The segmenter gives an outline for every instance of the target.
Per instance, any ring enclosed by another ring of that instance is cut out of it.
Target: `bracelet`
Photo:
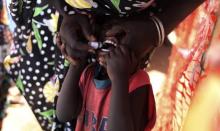
[[[163,45],[165,38],[165,30],[163,25],[160,19],[155,16],[151,16],[151,18],[150,18],[153,22],[155,25],[157,29],[158,35],[158,42],[157,47],[159,47]]]

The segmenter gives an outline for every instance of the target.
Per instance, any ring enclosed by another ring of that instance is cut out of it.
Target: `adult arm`
[[[152,20],[149,19],[149,14],[144,11],[143,11],[138,15],[136,15],[123,20],[117,23],[117,25],[114,25],[107,31],[106,36],[109,37],[113,37],[122,36],[119,34],[123,34],[123,37],[122,37],[118,39],[121,43],[125,43],[134,42],[132,41],[134,38],[138,38],[138,40],[144,42],[146,47],[147,46],[146,42],[147,40],[148,45],[152,45],[152,42],[156,44],[158,40],[158,36],[157,29],[155,25]],[[171,0],[167,1],[161,0],[156,1],[163,11],[155,13],[156,16],[160,19],[163,24],[165,30],[165,34],[167,35],[176,27],[194,10],[206,0]],[[134,29],[139,31],[135,33]],[[128,44],[131,45],[133,44]]]
[[[156,13],[156,15],[162,22],[165,28],[166,35],[167,34],[168,34],[176,27],[191,13],[200,5],[206,0],[168,0],[170,1],[159,0],[158,3],[160,7],[161,5],[162,10],[162,12]],[[160,3],[161,1],[161,4]]]
[[[63,0],[49,0],[50,2],[61,15],[62,16],[62,20],[59,21],[60,26],[59,33],[63,43],[65,46],[65,52],[67,53],[66,56],[67,56],[73,60],[76,61],[80,61],[78,60],[83,59],[87,56],[88,52],[93,50],[93,48],[88,45],[88,42],[93,41],[97,40],[96,39],[93,33],[91,28],[92,28],[88,15],[78,13],[72,14],[71,15],[64,11],[67,8],[72,8]]]
[[[69,69],[62,85],[62,86],[58,99],[56,109],[56,114],[60,122],[66,122],[72,120],[72,119],[77,117],[79,112],[81,108],[82,101],[82,97],[80,92],[79,83],[80,78],[83,68],[83,66],[78,64],[79,65],[70,65]]]

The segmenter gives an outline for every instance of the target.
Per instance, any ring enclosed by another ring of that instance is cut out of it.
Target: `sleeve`
[[[130,94],[131,92],[135,92],[137,90],[141,88],[147,88],[147,96],[146,100],[147,106],[147,114],[146,112],[147,122],[148,120],[146,127],[145,126],[145,131],[152,131],[150,130],[154,127],[156,120],[156,111],[155,100],[152,87],[150,81],[150,79],[148,75],[145,71],[141,70],[139,71],[133,75],[131,79],[130,78],[129,89]]]
[[[145,131],[151,131],[151,130],[154,126],[156,122],[156,109],[155,100],[153,92],[151,85],[148,91],[148,95],[147,100],[148,98],[148,108],[147,117],[148,123],[145,129]]]
[[[147,73],[143,70],[140,70],[136,72],[131,78],[129,82],[129,93],[133,92],[135,90],[140,87],[142,87],[146,85],[151,85],[150,83],[150,79]]]
[[[81,75],[80,77],[79,86],[82,94],[83,96],[83,93],[87,87],[88,82],[92,79],[92,65],[88,65],[84,70]]]
[[[86,70],[85,68],[80,77],[79,86],[82,93],[84,89],[86,84],[85,77],[86,79],[85,74],[86,76]]]

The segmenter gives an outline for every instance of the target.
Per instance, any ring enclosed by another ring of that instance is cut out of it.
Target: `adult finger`
[[[63,9],[64,9],[65,6],[64,1],[60,0],[53,0],[53,4],[56,9],[60,14],[65,15],[66,15],[66,14]]]
[[[91,53],[95,52],[93,47],[91,47],[88,43],[84,43],[79,41],[76,41],[77,45],[76,43],[74,47],[71,48],[74,48],[80,51],[93,52]]]
[[[64,56],[67,56],[67,53],[65,48],[65,44],[63,43],[60,47],[61,54]]]
[[[75,49],[80,51],[84,51],[88,52],[89,50],[90,52],[94,49],[89,45],[87,44],[89,43],[84,43],[79,41],[77,37],[77,35],[75,31],[74,31],[72,32],[70,33],[72,34],[68,34],[64,36],[62,36],[62,39],[65,41],[69,41],[67,42],[66,42],[66,46],[67,44],[70,48]]]
[[[57,33],[56,38],[56,44],[60,49],[60,47],[62,44],[61,38],[59,34],[60,33]]]
[[[81,21],[79,21],[79,23],[81,27],[83,33],[85,37],[88,41],[96,41],[96,37],[93,35],[92,30],[92,26],[89,21],[89,18],[86,16],[82,16]]]
[[[114,26],[109,30],[105,33],[106,37],[114,37],[125,32],[125,31],[123,27],[119,25],[116,25]]]
[[[79,62],[79,60],[73,59],[73,58],[69,56],[65,56],[65,59],[69,61],[72,65],[77,65]]]
[[[72,49],[72,48],[67,46],[66,49],[68,57],[69,56],[74,59],[85,59],[87,57],[88,53],[87,51],[81,51],[76,49]]]
[[[74,30],[69,34],[68,34],[65,36],[64,37],[65,40],[70,42],[66,43],[73,49],[75,49],[81,51],[85,51],[89,52],[88,51],[92,52],[93,50],[93,48],[86,42],[82,42],[78,39],[77,35],[78,36],[75,30]]]

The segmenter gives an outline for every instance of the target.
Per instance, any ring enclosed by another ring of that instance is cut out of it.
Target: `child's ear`
[[[139,69],[143,69],[147,67],[150,61],[149,60],[149,54],[147,54],[139,63],[138,67]]]
[[[156,47],[151,47],[153,48],[143,54],[143,56],[141,60],[140,61],[139,67],[142,69],[147,67],[149,64],[153,55],[156,50]]]

